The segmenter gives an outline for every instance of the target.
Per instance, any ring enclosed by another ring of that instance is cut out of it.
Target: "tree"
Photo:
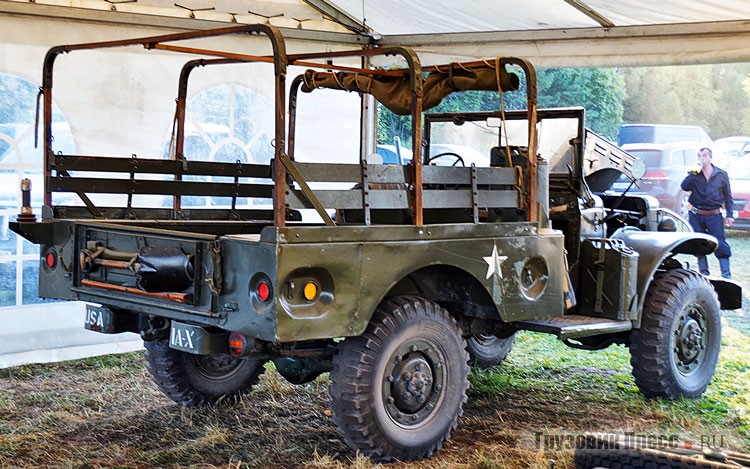
[[[744,85],[750,75],[750,64],[720,64],[716,65],[703,65],[639,68],[627,68],[620,70],[627,87],[627,97],[624,102],[625,114],[625,121],[629,123],[653,123],[698,125],[703,127],[714,139],[734,135],[750,133],[750,115],[745,114],[750,104],[750,88]]]
[[[622,122],[623,109],[622,102],[625,97],[624,79],[615,69],[539,69],[538,74],[538,106],[543,107],[556,107],[583,106],[587,113],[587,126],[613,140],[616,136],[617,130]],[[497,93],[481,91],[469,91],[451,94],[430,112],[488,111],[500,109],[500,100]],[[407,147],[411,141],[411,124],[409,116],[396,116],[380,106],[378,110],[378,142],[390,143],[395,135],[399,136]],[[527,105],[526,87],[522,72],[516,70],[522,78],[520,92],[507,92],[503,94],[503,103],[506,109],[525,109]]]
[[[538,75],[539,107],[557,107],[580,106],[584,107],[586,111],[586,126],[612,140],[616,139],[617,131],[622,122],[623,114],[623,107],[622,102],[625,97],[625,85],[624,81],[616,69],[609,68],[591,69],[580,69],[567,68],[563,69],[541,69]]]

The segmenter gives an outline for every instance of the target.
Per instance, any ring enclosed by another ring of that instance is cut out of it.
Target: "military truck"
[[[12,229],[40,246],[40,297],[87,302],[85,328],[107,334],[137,332],[144,339],[146,366],[158,388],[179,405],[196,406],[230,402],[251,391],[270,361],[286,380],[300,385],[329,371],[332,415],[347,444],[376,460],[415,460],[432,455],[450,437],[467,399],[469,366],[490,367],[503,361],[520,329],[553,334],[572,347],[593,351],[620,343],[630,348],[635,382],[645,396],[699,397],[714,373],[720,345],[720,310],[740,307],[741,289],[730,281],[704,277],[689,268],[679,255],[709,254],[717,247],[715,238],[678,229],[682,222],[651,198],[607,191],[621,173],[636,181],[643,171],[641,163],[585,128],[583,109],[537,109],[535,70],[526,60],[510,57],[423,67],[416,52],[406,47],[370,47],[349,51],[289,54],[280,31],[270,25],[248,25],[216,30],[51,48],[43,70],[44,205],[38,222],[23,191],[23,209]],[[52,131],[53,64],[60,53],[131,46],[203,55],[184,64],[177,89],[173,150],[168,157],[111,157],[56,153]],[[188,80],[194,68],[246,63],[272,64],[275,90],[274,157],[270,163],[193,161],[184,146]],[[393,112],[410,116],[413,159],[406,165],[385,165],[372,154],[376,142],[365,139],[351,164],[302,162],[294,158],[298,103],[320,87],[361,93],[366,114],[374,99]],[[172,43],[226,34],[254,34],[270,40],[273,54],[257,55],[178,46]],[[498,95],[498,112],[424,113],[452,92],[481,89]],[[184,207],[187,196],[217,196],[232,201],[225,206]],[[167,195],[171,206],[136,207],[132,195]],[[526,110],[504,111],[502,95],[525,92]],[[96,194],[128,194],[122,206],[96,204]],[[366,66],[372,58],[397,57],[398,65],[388,68]],[[79,204],[55,205],[52,194],[76,195]],[[301,65],[310,69],[286,84],[288,66]],[[270,209],[237,204],[243,197],[264,200]],[[341,58],[363,58],[361,68],[338,64]]]

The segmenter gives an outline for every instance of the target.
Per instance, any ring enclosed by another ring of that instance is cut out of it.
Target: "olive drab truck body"
[[[41,246],[39,296],[88,302],[85,328],[103,333],[137,332],[144,338],[147,366],[157,386],[178,404],[203,405],[236,399],[250,391],[269,360],[290,383],[304,383],[330,371],[333,416],[347,444],[377,460],[412,460],[430,456],[450,436],[467,397],[469,364],[485,367],[499,364],[509,352],[518,329],[552,333],[571,346],[588,350],[623,343],[631,348],[636,383],[647,396],[699,396],[714,372],[720,338],[719,308],[739,308],[740,290],[733,282],[705,278],[686,267],[677,254],[710,254],[717,244],[714,238],[678,229],[685,223],[651,198],[611,192],[610,185],[623,173],[635,182],[640,162],[584,127],[583,109],[536,109],[535,69],[523,59],[509,58],[423,67],[416,52],[404,47],[376,47],[351,51],[290,54],[279,30],[266,24],[52,48],[45,62],[42,92],[45,160],[45,204],[37,221],[24,191],[24,209],[11,228]],[[57,154],[54,150],[51,110],[54,60],[63,53],[131,46],[203,55],[184,64],[178,86],[172,151],[167,159]],[[272,63],[274,84],[273,158],[269,164],[193,160],[185,148],[187,87],[191,71],[199,66]],[[295,133],[306,123],[297,117],[297,104],[319,88],[353,91],[411,119],[413,159],[404,165],[381,164],[365,141],[352,164],[305,162],[295,159]],[[514,93],[526,92],[526,110],[422,114],[450,93],[463,90]],[[256,34],[269,40],[273,54],[234,53],[177,46],[182,41],[229,34]],[[386,69],[338,66],[339,58],[397,56],[402,65]],[[131,203],[134,193],[168,196],[170,206],[138,207]],[[185,197],[225,197],[225,206],[184,207]],[[98,204],[96,194],[129,194],[123,207]],[[75,194],[78,204],[54,205],[53,193]],[[299,64],[310,69],[287,83],[288,67]],[[264,200],[266,205],[241,205],[244,199]]]

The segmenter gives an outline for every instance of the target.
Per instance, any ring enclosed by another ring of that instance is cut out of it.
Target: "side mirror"
[[[492,128],[501,128],[502,124],[502,119],[498,117],[491,117],[487,118],[486,123],[487,127]]]
[[[665,217],[659,222],[657,227],[657,231],[664,232],[677,232],[677,226],[676,222],[673,218],[669,217]]]
[[[645,161],[641,158],[636,157],[631,166],[631,173],[636,180],[642,179],[646,172],[647,167]]]

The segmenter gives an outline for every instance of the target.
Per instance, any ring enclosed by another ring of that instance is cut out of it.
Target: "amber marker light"
[[[236,332],[231,332],[229,338],[229,349],[232,356],[241,356],[245,353],[245,349],[247,344],[246,338],[244,334]]]
[[[302,295],[303,293],[303,298],[307,301],[312,302],[317,298],[318,294],[318,286],[314,282],[310,281],[304,285]]]

